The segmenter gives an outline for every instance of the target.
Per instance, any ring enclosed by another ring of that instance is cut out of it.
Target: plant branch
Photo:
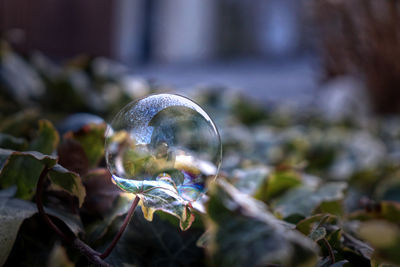
[[[335,258],[333,250],[331,246],[325,237],[322,240],[325,245],[326,246],[329,253],[331,259],[331,263],[334,264],[335,262]]]
[[[104,258],[108,257],[111,252],[116,245],[123,233],[130,221],[139,202],[140,198],[137,196],[136,196],[125,218],[123,223],[118,232],[109,246],[105,251],[104,253],[100,255],[100,258],[104,259]]]
[[[80,239],[76,237],[69,237],[59,229],[45,212],[44,210],[43,203],[42,195],[43,191],[44,183],[46,181],[47,175],[50,169],[46,165],[41,173],[37,184],[36,191],[36,203],[39,213],[44,220],[49,226],[51,228],[66,242],[70,244],[75,248],[81,252],[81,254],[85,256],[90,262],[96,266],[101,266],[108,267],[111,266],[100,257],[100,253],[94,250]]]
[[[44,183],[46,181],[47,175],[50,169],[46,166],[45,166],[40,175],[36,188],[36,205],[39,213],[45,221],[53,230],[55,232],[66,242],[71,243],[72,239],[63,233],[53,222],[44,211],[42,195],[43,191]]]

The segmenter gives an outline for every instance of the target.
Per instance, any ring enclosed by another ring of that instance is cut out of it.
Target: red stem
[[[123,223],[118,232],[109,246],[105,251],[104,253],[100,255],[100,258],[104,259],[104,258],[108,257],[111,252],[116,245],[130,221],[139,202],[140,198],[137,196],[136,196],[125,218]]]
[[[140,198],[136,196],[124,221],[122,226],[117,234],[114,238],[110,245],[103,254],[96,251],[89,246],[81,240],[75,236],[71,237],[67,236],[49,217],[44,210],[43,203],[42,195],[43,191],[44,183],[46,181],[47,175],[50,170],[46,165],[41,173],[37,184],[36,191],[36,203],[38,211],[41,216],[44,220],[49,226],[55,232],[66,242],[70,244],[78,250],[92,263],[96,266],[100,266],[109,267],[110,265],[102,259],[107,257],[111,252],[116,245],[122,234],[126,228],[137,206]]]
[[[328,239],[324,238],[322,240],[325,245],[326,246],[329,253],[329,255],[331,259],[331,263],[334,264],[335,262],[335,258],[333,250],[331,246],[327,240]]]
[[[43,190],[43,186],[46,179],[48,173],[50,169],[46,166],[45,166],[41,173],[37,184],[36,191],[36,202],[37,208],[39,213],[48,225],[66,242],[68,243],[72,243],[72,239],[63,233],[53,222],[44,211],[42,196]]]

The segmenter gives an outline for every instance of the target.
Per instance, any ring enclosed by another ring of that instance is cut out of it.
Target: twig
[[[325,237],[322,239],[321,239],[327,248],[328,251],[331,259],[333,265],[335,262],[335,258],[333,250],[331,246]]]
[[[116,235],[111,243],[104,253],[100,255],[100,258],[104,259],[104,258],[108,257],[111,252],[116,245],[123,233],[130,221],[139,202],[140,198],[137,196],[136,196],[129,210],[119,231]]]
[[[62,232],[53,222],[44,211],[42,196],[44,183],[46,179],[48,173],[50,169],[46,166],[45,166],[40,175],[36,188],[36,202],[37,208],[39,213],[45,221],[64,241],[68,243],[72,243],[73,240]]]
[[[41,173],[37,184],[36,191],[36,203],[39,213],[48,225],[66,242],[70,244],[78,250],[86,257],[89,261],[97,266],[102,266],[107,267],[111,266],[98,256],[101,254],[94,250],[81,240],[76,237],[72,237],[74,238],[69,237],[59,229],[45,212],[44,210],[42,196],[44,184],[45,180],[46,182],[47,175],[50,169],[46,165]]]
[[[50,169],[46,166],[45,166],[41,173],[37,184],[36,191],[36,202],[37,208],[39,213],[43,219],[49,226],[52,230],[58,234],[63,240],[71,245],[75,248],[80,251],[80,253],[86,257],[90,262],[96,266],[102,266],[107,267],[112,266],[103,260],[103,259],[107,257],[115,246],[122,235],[128,224],[137,206],[139,201],[139,197],[135,198],[122,226],[110,245],[103,254],[96,251],[77,237],[75,236],[71,237],[66,235],[49,217],[44,210],[43,203],[42,195],[43,191],[44,183],[46,181],[47,175]]]

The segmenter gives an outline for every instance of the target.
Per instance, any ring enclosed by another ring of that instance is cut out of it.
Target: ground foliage
[[[232,92],[217,88],[192,96],[216,121],[223,141],[224,157],[221,174],[216,182],[210,182],[207,196],[188,211],[195,219],[189,229],[176,218],[183,220],[182,215],[155,210],[154,216],[143,216],[144,207],[137,210],[127,230],[107,261],[116,266],[377,266],[400,265],[400,118],[352,117],[331,121],[311,109],[295,110],[278,106],[260,106]],[[36,183],[43,166],[53,167],[44,193],[46,210],[61,229],[74,233],[94,248],[102,251],[112,239],[129,207],[134,195],[120,191],[112,182],[104,162],[104,140],[105,122],[124,104],[140,96],[166,90],[153,84],[129,77],[123,68],[104,59],[79,58],[60,66],[55,65],[39,54],[24,58],[14,53],[6,44],[2,44],[0,74],[0,266],[88,266],[85,259],[63,242],[46,226],[38,215],[34,204]]]

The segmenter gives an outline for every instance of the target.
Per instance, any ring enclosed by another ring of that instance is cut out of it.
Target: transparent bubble
[[[222,152],[220,137],[216,127],[212,120],[202,108],[192,101],[184,97],[170,94],[160,94],[150,96],[129,104],[116,115],[107,130],[105,147],[107,165],[116,184],[125,191],[136,193],[143,193],[154,188],[161,188],[175,192],[186,201],[196,201],[205,191],[205,183],[208,178],[216,179],[221,162]]]

